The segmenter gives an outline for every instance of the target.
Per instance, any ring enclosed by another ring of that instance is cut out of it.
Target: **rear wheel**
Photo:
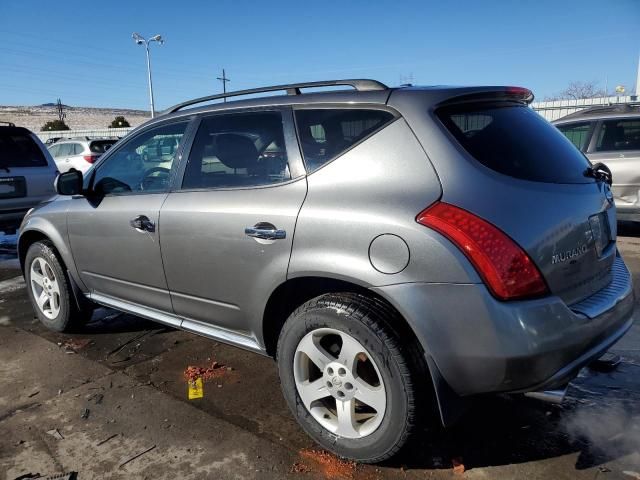
[[[46,241],[39,241],[31,245],[27,252],[25,260],[25,277],[28,293],[36,314],[41,322],[50,329],[61,332],[71,331],[83,325],[91,316],[92,310],[89,308],[81,310],[77,307],[72,291],[70,282],[62,265],[51,243]]]
[[[390,326],[396,314],[385,303],[357,294],[327,294],[309,301],[296,310],[285,323],[278,344],[278,364],[283,392],[292,411],[305,431],[324,448],[344,457],[363,462],[379,462],[396,454],[404,445],[417,424],[416,381],[428,382],[428,377],[416,380],[411,360],[410,346],[401,344]]]

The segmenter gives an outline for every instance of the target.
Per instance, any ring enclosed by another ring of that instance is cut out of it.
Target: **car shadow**
[[[77,333],[96,335],[103,334],[126,333],[140,332],[150,330],[155,330],[159,333],[172,331],[175,329],[140,317],[104,307],[100,307],[95,310],[89,322],[83,326],[81,332]]]
[[[640,364],[624,361],[614,372],[598,373],[586,369],[570,386],[562,406],[550,404],[520,396],[502,396],[478,399],[471,410],[453,428],[423,431],[401,456],[386,465],[408,469],[449,469],[459,462],[466,470],[483,467],[502,466],[557,458],[576,453],[575,470],[582,470],[600,466],[640,450]]]

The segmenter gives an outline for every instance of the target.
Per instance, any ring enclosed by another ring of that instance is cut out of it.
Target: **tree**
[[[70,129],[63,120],[57,120],[47,121],[41,129],[41,131],[55,131],[70,130]]]
[[[592,81],[572,81],[565,89],[553,96],[545,98],[546,101],[569,99],[575,100],[580,99],[600,97],[605,97],[609,95],[604,89],[600,88],[598,82]]]
[[[124,116],[116,116],[114,120],[110,124],[109,128],[121,128],[130,127],[130,123],[126,120]]]

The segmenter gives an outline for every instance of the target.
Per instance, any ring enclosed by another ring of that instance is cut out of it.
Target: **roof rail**
[[[347,79],[343,80],[335,80],[288,84],[242,90],[201,97],[174,105],[168,109],[165,113],[173,113],[185,107],[204,102],[236,96],[240,96],[277,91],[286,91],[288,95],[297,95],[301,94],[301,89],[306,88],[337,86],[345,85],[354,87],[357,91],[375,91],[386,90],[389,88],[382,83],[375,80],[367,79]]]
[[[10,127],[15,127],[16,125],[14,123],[6,121],[0,121],[0,124],[5,124]]]

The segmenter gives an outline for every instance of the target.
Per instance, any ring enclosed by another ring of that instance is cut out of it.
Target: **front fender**
[[[66,221],[66,209],[51,207],[55,202],[39,209],[37,214],[26,217],[20,228],[17,245],[20,262],[23,273],[25,269],[24,263],[27,251],[30,245],[39,240],[46,239],[52,243],[62,259],[66,268],[73,280],[83,292],[87,292],[88,290],[79,277],[73,257],[69,245]],[[47,216],[41,215],[41,210],[47,210]]]

